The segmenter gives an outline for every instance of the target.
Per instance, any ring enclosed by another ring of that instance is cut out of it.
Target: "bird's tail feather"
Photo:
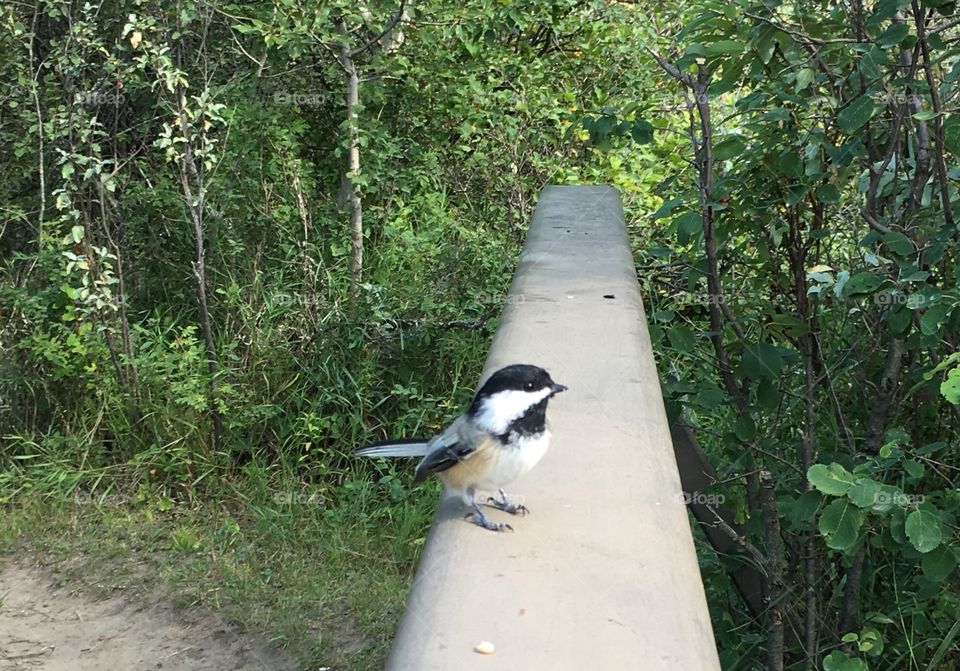
[[[355,452],[355,456],[366,457],[420,457],[426,454],[427,450],[428,441],[423,439],[405,439],[401,440],[395,440],[376,443],[365,447]]]

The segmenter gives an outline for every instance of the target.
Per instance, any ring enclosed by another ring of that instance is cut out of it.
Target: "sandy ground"
[[[293,671],[297,666],[265,641],[239,631],[211,614],[175,608],[169,601],[137,602],[120,595],[98,600],[82,592],[59,586],[55,576],[41,568],[0,557],[0,671],[135,671],[161,669],[169,671]]]

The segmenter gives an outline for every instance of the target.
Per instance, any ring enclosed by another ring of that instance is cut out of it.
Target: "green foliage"
[[[611,181],[642,203],[663,174],[655,156],[640,146],[653,140],[650,123],[636,115],[601,148],[593,146],[583,124],[644,83],[634,47],[647,32],[641,15],[616,3],[575,1],[413,5],[391,47],[384,32],[398,3],[308,2],[170,4],[129,0],[102,5],[49,0],[0,9],[0,73],[6,86],[0,124],[0,196],[0,503],[27,506],[32,500],[122,497],[158,516],[218,499],[256,508],[261,529],[352,529],[343,542],[389,533],[398,574],[407,574],[430,523],[431,499],[410,491],[406,473],[349,458],[356,446],[387,436],[428,436],[461,408],[476,383],[539,189],[548,182]],[[187,514],[164,531],[181,562],[243,542],[242,520],[211,535],[204,522]],[[351,235],[340,201],[344,178],[358,186],[364,203],[365,261],[360,289],[351,296]],[[288,487],[308,482],[326,497],[321,520],[298,518],[304,510],[245,499],[245,488]],[[362,171],[347,175],[344,71],[337,55],[349,49],[360,80],[360,104],[354,107]],[[313,666],[373,668],[380,660],[324,649]],[[269,539],[279,547],[314,541],[287,535]],[[376,649],[382,654],[392,622],[383,621]]]
[[[637,115],[655,120],[654,150],[666,158],[676,151],[675,135],[686,138],[690,163],[665,175],[651,217],[666,221],[639,255],[654,302],[652,335],[665,355],[661,367],[668,406],[698,427],[751,544],[765,551],[756,472],[769,471],[775,487],[786,556],[772,559],[785,565],[787,588],[769,597],[786,620],[785,666],[832,669],[952,668],[957,655],[947,642],[960,613],[956,587],[957,432],[958,261],[956,217],[960,152],[953,103],[958,91],[953,3],[735,4],[698,3],[674,10],[672,27],[649,44],[666,93],[658,105],[620,112],[609,123]],[[725,669],[757,668],[755,647],[771,645],[772,618],[764,617],[753,640],[725,625],[717,628]],[[714,573],[706,579],[714,604],[726,583]],[[730,624],[751,621],[724,613]],[[734,565],[752,563],[746,552]]]
[[[718,486],[750,544],[764,553],[757,473],[771,474],[784,543],[784,586],[770,602],[793,633],[814,622],[812,651],[803,634],[785,636],[787,666],[847,670],[953,668],[959,624],[956,472],[960,394],[960,279],[957,234],[960,69],[952,2],[772,4],[699,2],[680,6],[569,0],[416,4],[395,33],[387,30],[397,3],[295,2],[166,5],[132,0],[97,6],[52,0],[0,9],[0,75],[8,86],[1,122],[0,218],[0,499],[130,491],[162,513],[243,478],[309,482],[330,499],[322,524],[258,501],[263,524],[348,525],[375,536],[390,517],[404,562],[413,562],[430,513],[414,504],[404,474],[348,459],[356,445],[385,435],[428,435],[459,408],[475,383],[539,188],[548,183],[613,183],[623,194],[671,419],[681,415],[697,427],[723,483]],[[728,571],[756,565],[756,555],[717,557],[704,551],[701,560],[724,669],[755,669],[771,643],[769,620],[750,615],[731,591]],[[242,546],[244,527],[227,525],[212,534],[187,520],[170,531],[170,545],[186,558],[215,545]],[[352,237],[342,203],[344,182],[356,186],[363,201],[364,281],[350,294]],[[345,120],[343,49],[358,70],[361,92],[355,121]],[[362,170],[344,171],[351,131],[356,131]]]

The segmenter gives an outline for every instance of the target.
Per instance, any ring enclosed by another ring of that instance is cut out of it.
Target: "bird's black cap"
[[[471,411],[477,410],[481,400],[499,392],[512,390],[523,391],[536,391],[550,387],[554,394],[566,390],[565,386],[554,382],[547,371],[535,365],[523,364],[512,364],[497,370],[484,384],[476,394]]]

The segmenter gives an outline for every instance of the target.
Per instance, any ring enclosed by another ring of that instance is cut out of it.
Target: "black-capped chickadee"
[[[490,376],[476,394],[467,412],[454,420],[446,430],[429,441],[385,441],[356,451],[357,456],[374,457],[423,457],[415,469],[415,482],[422,482],[430,473],[437,473],[449,494],[459,495],[474,511],[467,517],[487,530],[500,531],[513,528],[506,524],[493,522],[486,517],[476,498],[477,490],[498,491],[500,498],[489,497],[487,503],[510,514],[527,513],[527,507],[509,502],[503,487],[531,469],[548,450],[550,436],[546,420],[546,409],[549,398],[567,388],[563,385],[555,383],[543,368],[525,364],[513,364],[500,369]]]

